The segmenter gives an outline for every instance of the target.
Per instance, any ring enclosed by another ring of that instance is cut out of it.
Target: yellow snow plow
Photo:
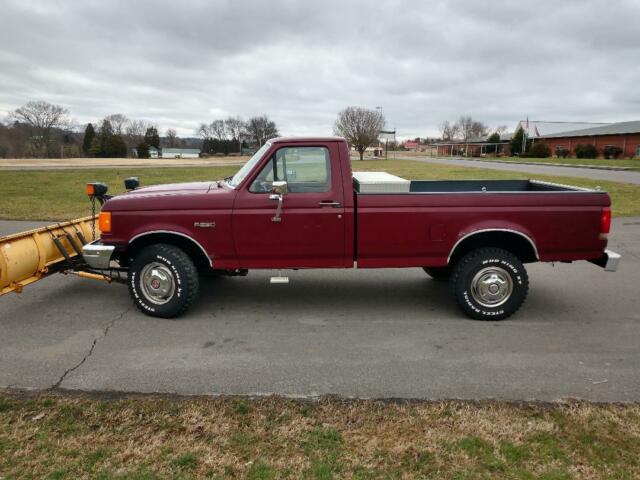
[[[100,234],[96,211],[96,201],[103,203],[106,197],[107,188],[103,183],[87,184],[87,193],[92,202],[92,215],[27,231],[0,237],[0,296],[12,292],[21,293],[23,287],[54,273],[63,273],[110,282],[114,280],[121,281],[120,273],[110,269],[101,271],[92,270],[83,259],[83,246],[99,238]]]
[[[75,266],[82,255],[82,247],[93,239],[92,223],[94,217],[90,216],[2,237],[0,237],[0,295],[12,292],[20,293],[23,287],[32,283],[52,273],[63,272],[78,274],[89,273],[76,271]]]

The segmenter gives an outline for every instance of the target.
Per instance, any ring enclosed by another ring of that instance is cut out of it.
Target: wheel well
[[[510,231],[495,230],[497,231],[485,231],[472,234],[463,239],[455,246],[450,254],[449,263],[452,264],[466,254],[475,249],[488,247],[504,249],[515,255],[518,259],[524,263],[534,262],[538,260],[537,252],[533,240],[523,234]]]
[[[203,271],[212,269],[210,260],[203,250],[201,246],[193,240],[188,237],[179,234],[168,232],[158,232],[140,236],[128,245],[126,252],[126,256],[125,263],[129,258],[133,258],[137,252],[150,245],[159,243],[173,245],[183,250],[191,259],[198,270]]]

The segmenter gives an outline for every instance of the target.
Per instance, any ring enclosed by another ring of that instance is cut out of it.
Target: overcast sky
[[[511,129],[519,119],[586,121],[640,120],[640,0],[433,1],[335,0],[311,1],[176,0],[172,1],[60,1],[0,0],[0,117],[29,100],[40,99],[64,105],[78,123],[94,121],[114,112],[155,122],[162,131],[175,127],[181,135],[192,135],[198,124],[231,115],[270,115],[284,135],[329,135],[338,110],[348,106],[382,107],[389,126],[402,137],[436,135],[441,121],[468,114],[493,127],[504,124]]]

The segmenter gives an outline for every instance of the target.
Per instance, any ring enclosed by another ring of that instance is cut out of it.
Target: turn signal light
[[[101,233],[110,233],[112,229],[111,216],[111,212],[109,211],[99,212],[98,226]]]
[[[102,197],[107,193],[108,189],[107,185],[103,183],[88,183],[86,186],[86,192],[89,197]]]
[[[608,234],[610,232],[611,220],[611,210],[608,206],[602,209],[600,223],[600,233],[604,234]]]

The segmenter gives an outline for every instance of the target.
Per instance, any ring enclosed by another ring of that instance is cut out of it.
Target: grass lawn
[[[221,179],[236,172],[238,166],[210,167],[148,168],[143,169],[127,168],[101,169],[40,170],[16,171],[0,170],[0,219],[63,220],[89,214],[89,203],[85,194],[85,183],[91,181],[104,181],[111,187],[111,193],[123,192],[123,179],[130,176],[140,176],[142,186],[162,183]],[[598,185],[609,192],[613,201],[613,212],[615,216],[640,215],[640,185],[594,180],[500,171],[487,169],[439,165],[400,160],[353,160],[354,170],[383,170],[411,179],[483,179],[534,178],[592,188]]]
[[[640,405],[553,404],[447,401],[423,403],[391,403],[327,399],[309,403],[273,397],[257,400],[234,398],[176,398],[144,396],[109,400],[85,396],[0,394],[0,477],[16,479],[39,478],[154,479],[158,478],[327,479],[553,479],[631,479],[640,477]]]
[[[493,157],[487,157],[483,158],[468,158],[471,160],[495,161],[518,162],[530,162],[554,164],[584,165],[593,166],[626,167],[631,167],[636,170],[640,170],[640,159],[588,159],[566,158],[524,158],[520,159],[519,157],[501,157],[497,158]]]

